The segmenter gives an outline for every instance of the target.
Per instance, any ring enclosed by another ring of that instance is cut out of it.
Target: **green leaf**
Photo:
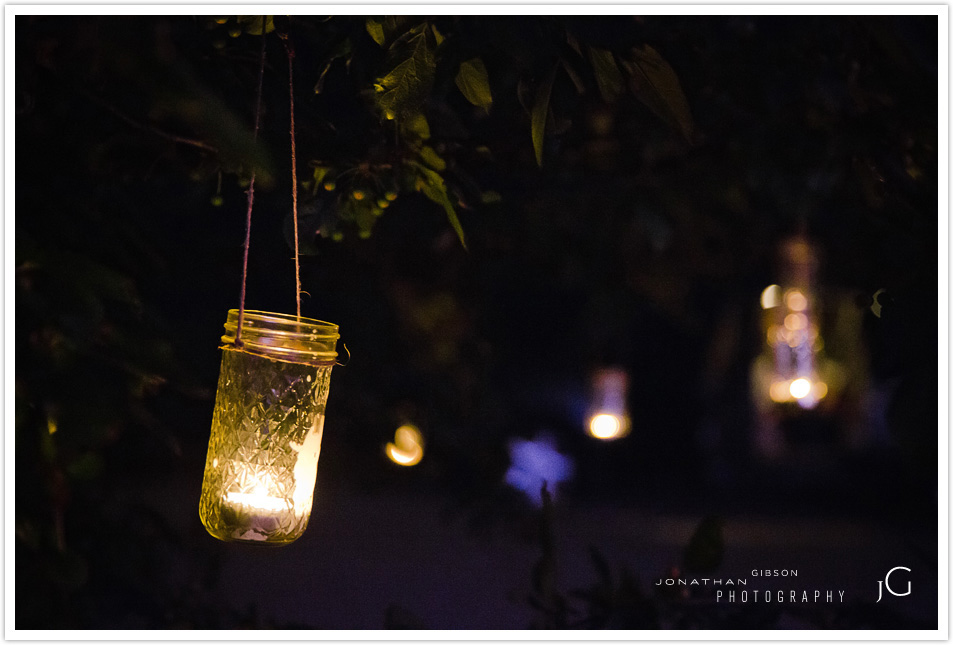
[[[552,87],[554,81],[556,68],[555,67],[537,87],[531,114],[531,131],[534,148],[538,165],[542,167],[542,161],[544,137],[550,98]]]
[[[427,141],[431,136],[428,122],[425,116],[421,113],[417,113],[405,121],[402,125],[402,130],[405,135],[413,135],[421,141]]]
[[[488,75],[484,64],[480,58],[474,58],[461,64],[455,80],[457,86],[470,103],[488,112],[493,100],[489,84]]]
[[[244,31],[249,34],[254,35],[262,35],[262,16],[238,16],[237,22],[244,26]],[[273,16],[265,16],[265,33],[271,33],[274,29]]]
[[[431,29],[435,39],[435,43],[438,47],[444,42],[445,38],[441,32],[437,29],[436,25],[431,24]]]
[[[426,25],[420,25],[409,32],[410,37],[397,40],[389,49],[389,59],[397,61],[388,74],[378,81],[376,86],[378,106],[387,119],[401,118],[418,113],[429,94],[433,85],[435,66],[435,61],[427,37]]]
[[[368,33],[379,46],[384,46],[385,38],[384,29],[382,23],[372,18],[368,18],[365,23],[365,27]]]
[[[365,28],[369,34],[380,46],[384,47],[389,42],[405,33],[411,22],[411,18],[404,16],[398,16],[386,15],[369,17],[365,24]]]
[[[584,93],[586,88],[579,74],[570,62],[563,58],[561,58],[563,68],[567,73],[576,88],[578,94]]]
[[[423,146],[419,153],[421,160],[431,168],[437,171],[443,171],[446,167],[446,163],[431,146]]]
[[[611,103],[624,91],[624,82],[622,74],[617,65],[612,52],[601,48],[589,47],[589,57],[592,63],[595,76],[600,93],[605,101]]]
[[[657,115],[682,134],[690,142],[694,127],[691,111],[676,74],[669,64],[650,45],[645,45],[641,48],[632,48],[633,60],[623,61],[623,65],[630,74],[633,91],[637,98]]]
[[[332,168],[327,166],[321,166],[319,165],[314,167],[313,174],[314,181],[317,183],[322,183],[325,177]]]
[[[449,197],[443,177],[437,172],[419,163],[411,162],[418,172],[418,180],[416,184],[417,189],[431,200],[444,208],[451,226],[457,234],[463,248],[467,249],[464,232],[461,224]]]
[[[359,232],[368,234],[372,232],[375,223],[379,215],[376,209],[365,204],[354,207],[353,212],[354,216],[354,220],[359,228]]]

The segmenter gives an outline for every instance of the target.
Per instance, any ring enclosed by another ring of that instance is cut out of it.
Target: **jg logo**
[[[891,595],[900,597],[910,595],[911,591],[911,584],[909,580],[907,582],[907,587],[905,592],[899,593],[891,588],[890,583],[890,577],[896,570],[902,570],[908,572],[912,571],[907,567],[899,566],[891,569],[882,581],[878,581],[878,597],[876,602],[881,602],[884,586]]]

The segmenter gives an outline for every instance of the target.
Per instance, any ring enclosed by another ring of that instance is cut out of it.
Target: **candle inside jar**
[[[279,529],[291,510],[286,499],[269,495],[264,489],[257,489],[250,493],[232,492],[227,493],[223,502],[237,515],[242,518],[241,527],[233,530],[232,537],[240,540],[265,541]]]
[[[300,444],[293,441],[287,442],[287,452],[283,453],[281,466],[275,465],[273,456],[265,452],[259,453],[265,463],[247,463],[235,460],[225,462],[226,477],[233,483],[220,499],[222,504],[235,519],[235,526],[230,535],[230,539],[264,542],[274,540],[294,527],[307,522],[311,509],[324,419],[322,415],[317,417],[311,431],[306,434]],[[213,469],[219,467],[217,458],[212,464]]]
[[[249,493],[230,492],[225,496],[225,501],[234,504],[246,505],[258,509],[270,511],[282,511],[287,510],[288,505],[286,499],[268,496],[266,492],[262,490]]]

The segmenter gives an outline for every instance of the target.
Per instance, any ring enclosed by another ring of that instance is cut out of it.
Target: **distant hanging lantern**
[[[597,370],[594,374],[592,380],[592,400],[587,428],[587,432],[591,437],[602,440],[612,440],[622,438],[628,434],[630,427],[630,421],[627,410],[628,374],[620,368],[611,367]]]
[[[296,316],[244,309],[255,173],[253,167],[249,182],[240,307],[229,311],[222,340],[223,353],[200,503],[200,518],[211,535],[222,540],[280,545],[292,542],[305,531],[310,517],[331,372],[337,356],[338,326],[301,316],[297,207],[297,185],[294,122],[293,63],[294,51],[289,34],[281,34],[288,55],[291,151],[292,207],[294,229]],[[255,140],[259,130],[266,41],[263,29],[254,128]]]
[[[415,425],[405,424],[396,429],[394,442],[388,442],[385,447],[385,452],[389,459],[396,464],[408,467],[417,465],[423,457],[423,437]]]
[[[337,325],[307,318],[245,310],[241,337],[242,347],[235,346],[239,310],[230,310],[225,327],[222,361],[200,504],[200,518],[211,535],[224,541],[249,541],[271,544],[287,544],[298,538],[306,529],[310,516],[331,373],[336,357]]]
[[[810,242],[801,235],[788,240],[782,245],[783,285],[771,285],[762,292],[761,301],[766,327],[766,340],[771,359],[770,379],[766,385],[768,398],[775,403],[794,403],[802,408],[813,409],[827,394],[827,385],[821,377],[818,354],[823,345],[817,322],[817,301],[815,293],[815,283],[818,260],[816,252]]]

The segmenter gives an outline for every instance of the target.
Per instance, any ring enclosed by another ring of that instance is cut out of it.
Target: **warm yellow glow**
[[[807,316],[800,313],[793,313],[787,315],[784,320],[784,326],[788,329],[794,331],[802,330],[808,327],[808,323]]]
[[[769,390],[769,394],[771,399],[776,402],[784,402],[790,399],[790,385],[788,381],[777,381],[772,383]]]
[[[255,509],[272,513],[292,511],[292,501],[280,495],[275,495],[278,489],[277,484],[272,474],[253,465],[233,460],[230,465],[236,474],[235,485],[240,490],[233,490],[226,492],[224,499],[225,503],[235,506],[243,505]],[[214,466],[218,465],[216,458]]]
[[[791,290],[786,294],[785,299],[786,304],[789,309],[796,312],[804,311],[807,307],[807,299],[804,294],[797,290]]]
[[[589,434],[595,438],[606,440],[618,438],[622,436],[625,430],[625,419],[617,415],[601,413],[593,416],[590,421],[589,426]]]
[[[781,303],[781,289],[779,285],[773,284],[764,289],[761,296],[761,304],[762,308],[767,309],[773,308],[779,306]]]
[[[403,425],[396,430],[395,435],[395,443],[400,447],[405,449],[413,445],[419,445],[422,441],[422,437],[418,429],[411,425]]]
[[[404,466],[413,466],[417,464],[421,461],[423,454],[422,450],[418,445],[410,451],[402,451],[392,443],[386,444],[386,455],[395,463]]]
[[[780,335],[782,331],[777,325],[771,325],[767,331],[767,340],[769,345],[774,346],[778,341],[781,337]]]
[[[227,493],[225,500],[230,503],[244,505],[263,510],[270,511],[284,511],[288,509],[289,505],[285,499],[268,495],[264,487],[259,487],[250,493],[245,493],[231,492]]]
[[[822,381],[817,381],[814,385],[815,394],[817,399],[821,399],[825,398],[828,392],[828,388],[827,384]]]
[[[386,444],[385,451],[388,457],[395,463],[404,466],[413,466],[420,462],[423,456],[423,443],[422,436],[418,429],[411,425],[403,425],[396,430],[394,443]]]
[[[802,399],[810,393],[811,389],[811,382],[805,378],[799,378],[790,383],[790,394],[796,399]]]
[[[56,419],[52,417],[48,417],[48,432],[51,436],[56,433],[58,429],[58,427]]]

